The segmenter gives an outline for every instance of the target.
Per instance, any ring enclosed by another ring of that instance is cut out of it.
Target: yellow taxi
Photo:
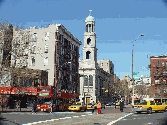
[[[86,105],[85,106],[83,102],[77,102],[75,103],[74,103],[70,106],[69,106],[68,110],[71,111],[83,111],[81,110],[86,111],[87,108]]]
[[[132,110],[138,113],[144,112],[148,112],[146,113],[151,114],[153,110],[154,111],[156,112],[161,111],[167,111],[167,105],[166,104],[156,103],[155,103],[154,99],[149,99],[151,100],[142,100],[144,101],[136,105],[132,105]]]
[[[116,106],[119,106],[120,104],[120,102],[118,102],[117,101]]]
[[[87,110],[92,110],[93,108],[92,104],[90,103],[88,104],[87,105]],[[95,110],[97,108],[97,104],[95,104],[94,107]]]

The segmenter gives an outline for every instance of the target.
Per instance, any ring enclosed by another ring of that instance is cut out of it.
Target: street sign
[[[133,72],[133,75],[136,75],[140,72]]]
[[[141,80],[137,78],[138,79],[133,79],[136,80]]]

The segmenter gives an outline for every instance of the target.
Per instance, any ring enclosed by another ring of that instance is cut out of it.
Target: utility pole
[[[133,93],[132,98],[132,105],[134,105],[134,86],[133,73],[133,47],[132,50],[132,84],[133,88],[132,93]],[[134,47],[134,44],[133,45]]]

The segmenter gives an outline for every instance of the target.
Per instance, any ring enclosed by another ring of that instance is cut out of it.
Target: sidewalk
[[[101,112],[105,114],[112,113],[121,113],[119,105],[118,107],[117,105],[116,109],[108,110],[102,110]],[[130,107],[127,107],[123,108],[123,111],[126,113],[131,113],[132,112],[132,108]]]
[[[0,113],[4,112],[2,113],[9,112],[20,112],[20,108],[11,109],[7,108],[3,108],[3,112],[1,107],[0,109]],[[31,109],[25,108],[21,108],[21,112],[31,112],[33,110]]]

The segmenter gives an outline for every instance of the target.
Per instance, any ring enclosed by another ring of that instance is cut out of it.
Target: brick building
[[[161,56],[150,56],[150,75],[152,79],[151,78],[152,92],[150,93],[151,95],[152,96],[165,96],[167,91],[166,81],[167,79],[167,56],[165,55]]]

